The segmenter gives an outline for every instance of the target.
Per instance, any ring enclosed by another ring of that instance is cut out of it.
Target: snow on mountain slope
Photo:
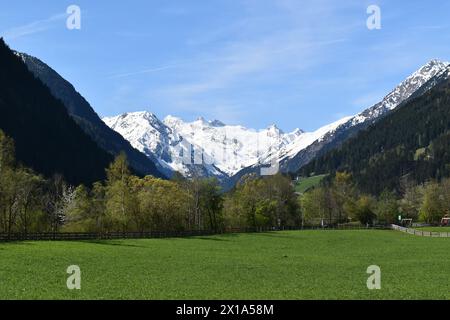
[[[282,163],[282,169],[295,172],[318,152],[325,144],[338,144],[335,140],[346,139],[350,136],[346,132],[362,130],[368,124],[392,110],[411,97],[427,84],[431,87],[436,84],[431,80],[450,74],[450,64],[436,60],[432,60],[402,82],[380,102],[355,116],[344,118],[323,127],[313,132],[304,132],[298,129],[290,133],[285,133],[274,125],[259,131],[236,125],[227,125],[217,120],[210,121],[200,118],[192,122],[186,122],[179,118],[168,116],[162,122],[154,115],[148,112],[128,113],[114,117],[103,119],[106,124],[125,138],[137,149],[149,156],[156,156],[162,167],[179,172],[186,176],[198,175],[198,170],[194,170],[194,166],[201,166],[203,175],[225,178],[233,176],[245,168],[262,166],[276,161]]]
[[[425,65],[408,77],[401,83],[380,102],[359,114],[352,119],[352,126],[370,119],[376,118],[393,109],[409,98],[418,90],[430,80],[449,70],[450,63],[440,61],[435,59],[430,61]]]
[[[263,155],[270,153],[276,153],[282,148],[292,143],[305,134],[299,129],[286,134],[274,125],[266,129],[258,131],[240,126],[234,126],[226,125],[217,120],[209,122],[202,118],[192,122],[186,122],[170,115],[161,121],[154,115],[148,112],[136,112],[103,119],[107,125],[125,137],[134,147],[148,155],[153,153],[164,167],[169,167],[187,176],[191,175],[191,164],[198,164],[206,166],[210,175],[222,175],[231,176],[246,167],[257,164]],[[192,158],[185,154],[195,154]]]
[[[286,134],[274,125],[271,126],[266,129],[257,131],[252,129],[248,129],[242,126],[235,126],[225,125],[217,120],[209,122],[201,118],[196,121],[186,123],[176,118],[169,116],[164,121],[164,123],[182,136],[188,141],[203,148],[204,152],[214,159],[214,164],[224,172],[231,175],[246,167],[253,165],[259,161],[261,156],[269,152],[276,152],[281,148],[293,142],[299,137],[303,135],[302,131],[298,129],[291,133]]]
[[[145,111],[141,112],[127,113],[114,117],[102,119],[110,128],[116,131],[129,141],[133,147],[142,152],[149,157],[153,155],[162,167],[171,171],[177,171],[189,177],[189,168],[183,164],[184,159],[182,154],[189,154],[189,150],[190,146],[185,144],[182,137],[181,137],[157,118],[154,114]],[[212,167],[210,170],[215,171]]]
[[[307,147],[316,141],[320,141],[327,134],[329,134],[336,130],[339,126],[353,118],[354,117],[345,117],[341,119],[328,125],[326,125],[313,132],[306,133],[299,139],[298,139],[281,150],[278,156],[279,160],[288,157],[293,157],[299,152]]]
[[[164,159],[167,156],[165,146],[168,146],[170,142],[179,141],[179,137],[171,131],[171,129],[165,126],[154,114],[147,112],[137,112],[133,113],[127,113],[116,117],[108,118],[104,118],[103,121],[111,128],[119,133],[124,137],[137,149],[147,155],[153,153]]]
[[[285,156],[280,158],[280,167],[283,172],[296,172],[302,167],[319,155],[330,150],[337,147],[394,109],[409,99],[419,96],[426,92],[443,81],[449,78],[450,70],[450,63],[435,60],[431,60],[403,81],[383,99],[379,102],[355,116],[342,123],[335,128],[326,133],[321,139],[315,141],[306,147],[295,149]]]

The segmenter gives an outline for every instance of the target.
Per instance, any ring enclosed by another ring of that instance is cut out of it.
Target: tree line
[[[379,195],[386,189],[400,191],[402,178],[406,176],[417,184],[422,184],[431,179],[441,180],[450,176],[450,80],[446,80],[431,90],[418,97],[407,102],[352,138],[336,148],[314,159],[300,170],[299,175],[306,176],[337,172],[351,172],[355,181],[363,191],[372,194]]]
[[[230,192],[223,193],[216,179],[186,179],[177,174],[172,180],[164,180],[150,176],[141,177],[131,174],[125,154],[118,155],[105,171],[106,179],[89,185],[70,186],[59,174],[46,178],[17,163],[14,156],[14,141],[0,131],[0,233],[63,232],[94,232],[98,233],[203,230],[221,232],[228,229],[245,228],[320,226],[353,223],[366,225],[398,223],[398,216],[428,223],[437,223],[446,215],[450,214],[450,179],[416,184],[405,180],[401,182],[401,192],[385,190],[378,196],[365,193],[358,187],[350,173],[338,172],[329,180],[303,194],[296,193],[292,179],[281,174],[264,177],[250,175],[244,176]]]
[[[229,193],[223,193],[216,179],[186,179],[177,174],[172,180],[164,180],[150,176],[140,177],[133,175],[128,166],[127,158],[123,153],[116,157],[106,170],[106,180],[96,182],[89,186],[82,185],[74,186],[67,184],[60,175],[45,178],[18,164],[14,156],[14,141],[0,131],[0,233],[54,232],[96,232],[101,233],[116,232],[172,231],[195,230],[210,230],[218,232],[230,228],[238,228],[280,226],[292,226],[299,223],[299,205],[290,178],[280,175],[269,177],[264,179],[250,176],[244,179]]]
[[[377,196],[362,192],[353,179],[351,174],[344,172],[336,172],[334,178],[307,192],[300,197],[302,219],[302,223],[311,225],[324,224],[328,225],[352,223],[367,225],[379,224],[384,225],[400,223],[399,219],[411,219],[415,222],[422,222],[430,224],[439,224],[442,218],[450,215],[450,178],[439,181],[431,180],[421,184],[417,184],[410,180],[405,179],[399,182],[400,188],[394,192],[386,189]]]

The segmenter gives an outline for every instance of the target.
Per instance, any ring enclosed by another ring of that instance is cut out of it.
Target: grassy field
[[[438,232],[445,232],[450,233],[450,227],[417,227],[419,228],[415,228],[415,229],[423,231]]]
[[[296,192],[303,193],[315,186],[319,185],[319,183],[328,175],[316,175],[318,176],[314,176],[306,178],[302,178],[296,183],[295,188]]]
[[[450,239],[417,237],[393,231],[301,231],[229,235],[180,239],[157,239],[90,242],[33,242],[0,244],[0,299],[208,299],[450,299],[450,280],[448,271],[450,263]],[[69,265],[79,265],[82,272],[82,290],[70,291],[66,288],[66,270]],[[380,265],[382,273],[382,289],[369,291],[366,286],[367,276],[366,271],[369,265]]]

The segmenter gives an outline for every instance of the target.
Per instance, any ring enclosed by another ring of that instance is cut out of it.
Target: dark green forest
[[[151,175],[159,177],[164,177],[156,167],[154,162],[145,155],[131,146],[132,145],[118,133],[107,126],[100,118],[85,98],[75,89],[73,85],[59,75],[58,73],[43,62],[36,58],[22,53],[18,53],[21,57],[30,71],[46,85],[47,85],[53,96],[62,101],[69,114],[84,132],[90,136],[100,147],[115,156],[123,152],[126,154],[132,170],[141,175]]]
[[[306,176],[328,173],[349,172],[360,189],[365,192],[375,195],[379,195],[385,190],[400,192],[402,182],[410,181],[417,185],[434,179],[438,181],[450,175],[450,81],[448,80],[433,89],[414,99],[405,103],[385,117],[339,147],[316,159],[301,169],[299,175]]]
[[[57,174],[62,175],[67,182],[76,185],[82,183],[89,184],[105,178],[105,169],[114,157],[103,150],[79,127],[68,113],[63,103],[52,95],[49,88],[45,85],[30,72],[20,58],[11,51],[4,41],[0,39],[0,128],[10,137],[14,140],[16,157],[20,163],[47,177]]]

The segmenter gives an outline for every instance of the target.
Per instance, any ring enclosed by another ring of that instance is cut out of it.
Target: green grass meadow
[[[319,175],[306,178],[302,178],[298,181],[296,182],[295,187],[296,192],[303,193],[304,193],[313,187],[319,185],[322,180],[328,176],[329,175],[323,174],[325,175]]]
[[[435,232],[450,233],[450,227],[420,227],[414,229],[422,231]]]
[[[233,234],[217,236],[172,239],[123,240],[92,242],[29,242],[0,244],[0,299],[450,299],[450,239],[418,237],[393,231],[297,231],[249,234]],[[66,270],[69,265],[79,265],[82,273],[81,290],[69,291],[66,286],[67,277]],[[366,285],[367,277],[366,270],[369,265],[377,265],[381,267],[382,290],[368,290]]]

